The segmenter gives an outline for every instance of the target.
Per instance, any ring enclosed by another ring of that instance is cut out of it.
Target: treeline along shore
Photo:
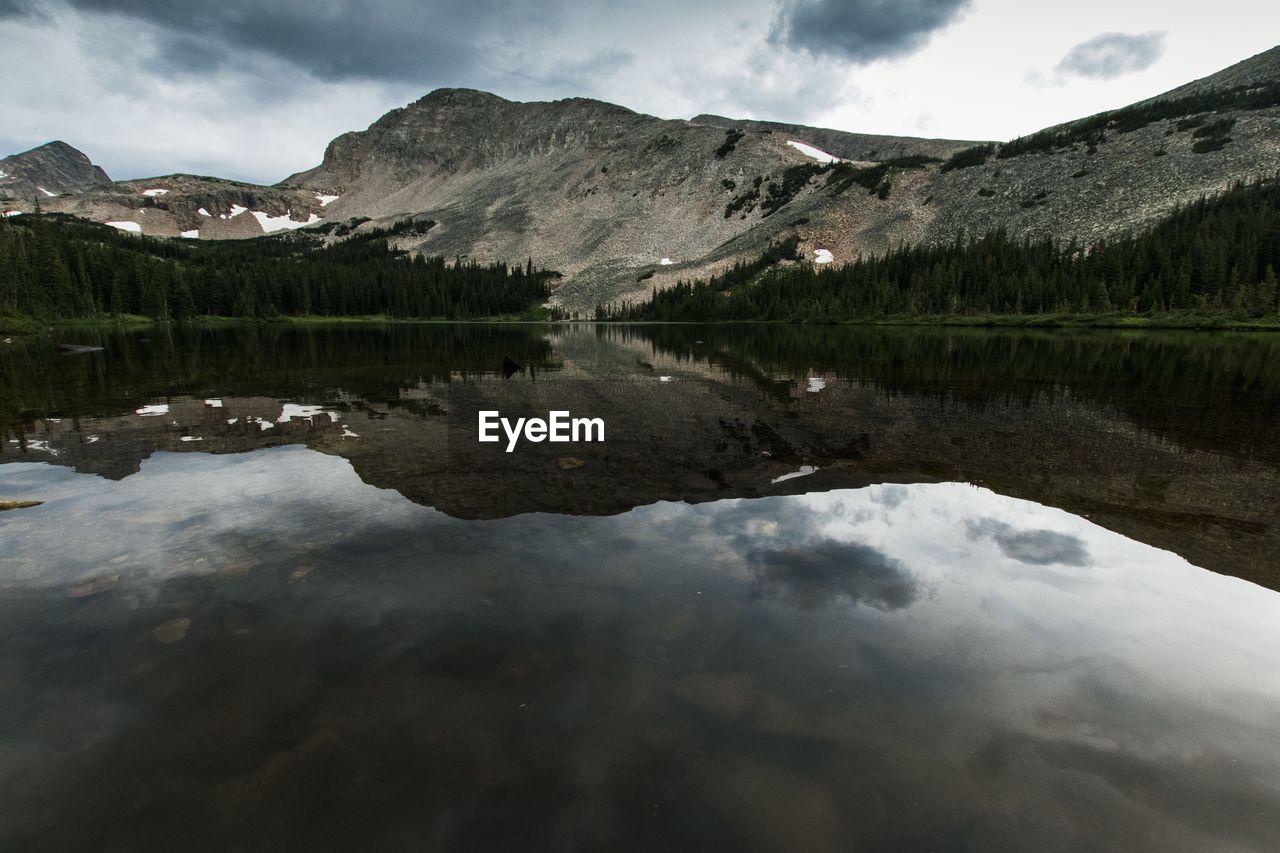
[[[711,279],[681,282],[642,301],[598,305],[592,319],[610,321],[958,322],[963,323],[1109,322],[1158,325],[1231,325],[1280,329],[1280,180],[1269,178],[1236,185],[1184,207],[1143,232],[1088,244],[1045,237],[1016,240],[1001,230],[934,245],[906,245],[839,265],[815,265],[802,260],[796,236],[775,244],[753,261],[741,262]],[[133,235],[63,215],[34,214],[0,219],[0,331],[29,331],[48,321],[105,321],[130,315],[175,322],[212,317],[271,319],[286,317],[421,319],[585,319],[544,308],[558,274],[524,264],[481,263],[411,254],[395,247],[397,235],[427,232],[435,223],[405,219],[390,227],[342,232],[342,227],[246,240],[201,243]]]
[[[394,238],[405,233],[423,233],[435,224],[405,219],[388,228],[335,233],[333,229],[231,241],[195,241],[144,237],[63,215],[40,214],[0,218],[0,324],[17,329],[44,321],[92,320],[135,315],[161,320],[183,321],[204,316],[269,319],[285,316],[342,317],[380,315],[396,318],[466,318],[521,315],[548,299],[552,274],[535,269],[531,261],[519,265],[487,264],[410,254],[395,247]]]

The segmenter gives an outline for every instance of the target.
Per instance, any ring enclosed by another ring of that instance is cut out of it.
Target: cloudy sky
[[[119,179],[185,171],[271,183],[320,161],[326,142],[343,131],[364,128],[383,113],[442,85],[481,88],[518,101],[593,96],[666,118],[687,118],[701,112],[814,124],[858,131],[975,139],[1004,139],[1159,93],[1274,46],[1280,38],[1280,5],[1248,0],[748,0],[388,0],[360,3],[343,0],[0,0],[0,153],[13,153],[58,137],[78,147]]]

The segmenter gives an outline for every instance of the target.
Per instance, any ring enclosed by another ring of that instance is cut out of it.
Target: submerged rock
[[[103,347],[62,343],[57,345],[58,351],[64,354],[80,354],[103,351]]]
[[[165,644],[171,644],[185,639],[191,623],[191,619],[187,617],[181,617],[166,622],[151,630],[152,636],[158,641]]]
[[[11,500],[0,500],[0,511],[12,510],[17,509],[30,508],[42,505],[44,501],[26,500],[13,501]]]
[[[89,578],[69,588],[68,595],[73,598],[82,598],[102,593],[111,590],[119,584],[120,574],[104,575]]]

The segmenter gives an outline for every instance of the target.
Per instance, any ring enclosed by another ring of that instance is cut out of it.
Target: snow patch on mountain
[[[180,237],[191,239],[199,239],[199,229],[194,229],[192,230],[184,231],[180,233]]]
[[[253,211],[252,215],[258,220],[265,232],[270,233],[281,230],[300,228],[320,222],[320,217],[312,212],[307,221],[303,222],[296,221],[291,218],[291,211],[281,216],[274,217],[262,211]]]
[[[814,251],[816,264],[828,264],[834,261],[833,253],[827,249],[818,249]]]
[[[139,223],[132,221],[108,221],[105,224],[123,231],[141,234],[143,229]]]
[[[35,188],[48,197],[56,197],[57,193],[52,192],[40,186],[38,186]]]
[[[331,203],[337,200],[340,197],[336,195],[328,195],[317,193],[315,197],[322,207],[326,207]]]
[[[807,465],[803,465],[796,471],[784,474],[770,480],[771,484],[776,484],[789,480],[814,474],[820,469],[816,466]]]
[[[798,141],[788,140],[786,144],[794,148],[803,154],[813,159],[825,164],[840,162],[840,158],[834,156],[813,146]]]
[[[169,189],[157,188],[143,190],[142,195],[150,197],[157,197],[168,193]]]
[[[207,217],[211,217],[211,215],[207,209],[203,207],[200,207],[197,212],[201,215]]]
[[[328,415],[333,423],[341,419],[338,413],[324,409],[321,405],[312,405],[285,403],[282,408],[282,412],[276,423],[286,423],[295,418],[309,420],[320,415]]]

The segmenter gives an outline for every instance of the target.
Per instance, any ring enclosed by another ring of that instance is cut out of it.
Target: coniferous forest
[[[844,321],[898,316],[1039,315],[1188,312],[1227,314],[1241,318],[1275,318],[1280,309],[1277,274],[1280,264],[1280,183],[1275,179],[1236,185],[1219,195],[1182,207],[1157,225],[1137,235],[1085,245],[1048,238],[1016,240],[1001,231],[940,245],[906,246],[840,266],[820,267],[805,263],[741,263],[711,280],[681,283],[639,304],[601,305],[596,312],[600,319],[708,321],[737,320]],[[774,246],[772,256],[797,260],[795,239]]]
[[[793,237],[707,281],[682,282],[642,303],[599,305],[596,319],[663,321],[755,320],[835,322],[897,317],[1199,313],[1273,319],[1280,315],[1280,183],[1273,179],[1241,184],[1180,209],[1143,233],[1086,245],[1051,238],[1015,240],[1002,231],[931,245],[904,246],[836,267],[799,263],[797,238]],[[316,233],[294,233],[248,240],[199,242],[141,237],[59,214],[0,218],[0,319],[7,328],[21,328],[24,322],[138,315],[164,320],[219,316],[266,319],[301,315],[463,319],[500,316],[528,316],[549,297],[551,273],[525,265],[489,264],[410,255],[394,247],[393,237],[433,226],[406,220],[388,228],[356,232],[335,243]]]
[[[316,234],[295,233],[237,241],[195,241],[142,237],[71,217],[47,214],[0,218],[0,316],[13,325],[22,320],[92,319],[123,315],[179,320],[208,315],[267,319],[283,315],[353,316],[382,314],[400,318],[466,318],[524,314],[547,300],[552,273],[535,270],[531,261],[524,265],[448,262],[442,257],[412,256],[393,247],[390,240],[399,234],[423,231],[433,225],[406,220],[389,228],[358,232],[336,243]]]

